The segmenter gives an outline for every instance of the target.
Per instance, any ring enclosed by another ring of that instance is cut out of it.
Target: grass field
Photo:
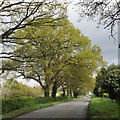
[[[120,104],[119,104],[115,101],[114,100],[110,100],[109,98],[93,97],[92,96],[92,101],[90,103],[90,113],[91,119],[95,119],[94,120],[97,118],[101,119],[106,120],[106,118],[107,118],[111,119],[109,118],[116,119],[120,119]]]

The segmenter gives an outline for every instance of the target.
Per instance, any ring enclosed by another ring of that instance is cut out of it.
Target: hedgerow
[[[12,98],[7,98],[2,100],[2,113],[4,114],[15,110],[18,109],[28,106],[32,106],[38,104],[42,104],[50,102],[61,101],[65,99],[67,99],[67,97],[59,97],[55,98],[49,97],[24,97],[20,98],[14,98],[10,99]]]

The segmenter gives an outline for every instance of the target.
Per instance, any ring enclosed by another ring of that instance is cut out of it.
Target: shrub
[[[109,98],[109,94],[107,93],[103,93],[102,97]]]
[[[7,113],[11,111],[22,108],[22,107],[34,105],[36,104],[36,102],[34,98],[29,98],[31,97],[27,98],[29,97],[25,97],[23,98],[15,98],[9,99],[11,98],[3,99],[2,102],[2,110],[3,114],[6,113]]]
[[[101,69],[96,78],[96,82],[95,86],[94,93],[96,96],[102,96],[100,97],[104,96],[102,94],[102,92],[104,93],[108,92],[106,93],[109,93],[109,97],[110,99],[114,99],[120,102],[120,66],[110,65],[112,66],[109,66],[106,70],[105,68],[101,68]],[[99,90],[100,89],[102,90]]]
[[[15,110],[18,109],[28,106],[32,106],[38,104],[42,104],[50,102],[61,101],[67,99],[67,97],[59,97],[55,98],[49,97],[24,97],[20,98],[7,98],[2,100],[2,113],[4,114]]]
[[[94,88],[94,94],[97,96],[99,96],[98,88]]]

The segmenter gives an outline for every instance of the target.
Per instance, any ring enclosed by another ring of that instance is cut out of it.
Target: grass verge
[[[115,101],[114,100],[110,100],[109,98],[94,97],[93,97],[91,102],[90,103],[90,114],[91,120],[98,118],[101,120],[106,120],[106,118],[117,119],[117,120],[120,119],[120,113],[119,115],[120,110],[119,107],[120,109],[120,104],[119,104]]]
[[[69,101],[74,100],[74,98],[69,98],[71,99],[67,99],[60,101],[54,102],[50,102],[42,104],[38,104],[33,106],[26,107],[16,110],[13,111],[6,114],[2,115],[2,120],[16,117],[17,116],[30,112],[36,110],[47,107],[55,105],[61,103]]]
[[[77,98],[81,98],[87,95],[80,95],[78,96],[77,97]]]

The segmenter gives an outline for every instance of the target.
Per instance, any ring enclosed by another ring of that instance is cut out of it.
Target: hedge
[[[15,110],[18,109],[28,106],[32,106],[38,104],[42,104],[50,102],[61,101],[67,99],[67,97],[59,97],[55,98],[49,97],[23,97],[21,98],[15,98],[9,99],[11,98],[3,99],[2,102],[2,114],[4,114]]]

